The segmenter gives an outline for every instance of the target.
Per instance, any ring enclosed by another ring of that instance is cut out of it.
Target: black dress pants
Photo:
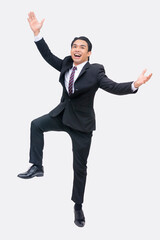
[[[81,132],[64,125],[62,121],[63,113],[55,117],[52,117],[48,114],[45,115],[36,119],[31,122],[31,127],[30,150],[30,161],[28,162],[38,165],[42,165],[43,152],[44,144],[44,132],[53,131],[63,131],[67,132],[70,136],[72,141],[73,161],[74,178],[73,180],[72,201],[73,201],[78,204],[83,203],[87,172],[87,160],[90,148],[92,135],[92,132]]]

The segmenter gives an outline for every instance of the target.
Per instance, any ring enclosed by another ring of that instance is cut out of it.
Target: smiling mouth
[[[82,56],[79,54],[74,54],[75,59],[76,58],[80,58]]]

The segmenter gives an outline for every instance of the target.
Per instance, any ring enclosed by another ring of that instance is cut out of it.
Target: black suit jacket
[[[73,61],[71,56],[66,56],[63,60],[59,58],[52,54],[49,48],[44,39],[39,40],[41,41],[35,42],[37,47],[43,57],[49,64],[60,72],[60,76],[59,80],[63,88],[63,92],[61,100],[59,105],[50,112],[50,116],[55,117],[64,110],[63,117],[63,123],[68,126],[74,129],[85,132],[89,132],[96,129],[95,122],[95,115],[93,107],[94,98],[96,91],[100,88],[108,92],[119,95],[129,94],[134,93],[131,88],[132,82],[118,83],[114,82],[105,75],[105,71],[103,66],[99,64],[91,64],[87,62],[80,73],[74,85],[75,90],[73,94],[69,96],[64,83],[65,78],[65,74],[73,65]]]

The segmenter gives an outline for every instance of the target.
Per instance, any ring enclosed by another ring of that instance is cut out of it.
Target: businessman
[[[139,87],[151,78],[152,74],[145,76],[146,70],[143,71],[135,82],[116,83],[107,77],[103,66],[99,64],[89,64],[89,58],[91,54],[92,45],[88,38],[84,37],[76,37],[72,42],[70,56],[65,57],[63,60],[54,55],[50,50],[45,41],[39,34],[44,22],[44,18],[40,23],[37,19],[33,11],[28,14],[28,21],[35,38],[35,43],[41,55],[49,64],[60,72],[59,82],[61,83],[63,90],[62,96],[59,105],[47,114],[34,120],[31,122],[30,155],[29,161],[32,165],[27,171],[18,175],[19,178],[28,179],[35,177],[39,177],[44,175],[43,163],[42,163],[44,143],[44,132],[53,131],[62,131],[66,132],[70,135],[72,142],[74,179],[73,180],[72,200],[74,203],[74,222],[77,226],[82,227],[85,225],[85,218],[82,206],[86,181],[87,169],[87,160],[90,148],[93,129],[95,131],[95,115],[93,107],[94,98],[96,91],[100,88],[110,93],[120,95],[131,94],[136,93]]]

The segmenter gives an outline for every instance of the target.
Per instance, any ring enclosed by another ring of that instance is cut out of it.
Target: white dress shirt
[[[75,70],[74,79],[74,84],[77,79],[81,71],[84,66],[88,61],[86,61],[76,66],[78,68]],[[73,64],[72,68],[68,71],[65,73],[65,85],[67,92],[68,90],[69,84],[70,76],[72,72],[73,68],[75,65]],[[72,92],[73,94],[74,92],[74,85],[73,83]]]
[[[87,61],[82,63],[78,65],[77,66],[77,70],[75,70],[74,81],[75,82],[79,75],[82,69],[87,62]],[[68,90],[69,81],[72,70],[74,66],[74,63],[73,66],[70,70],[66,72],[65,77],[65,85],[67,92]],[[42,37],[40,33],[36,36],[34,36],[34,41],[36,42],[42,39]],[[135,88],[134,83],[134,82],[131,84],[131,88],[133,92],[137,90],[137,88]],[[72,92],[74,93],[74,83],[73,86]]]

